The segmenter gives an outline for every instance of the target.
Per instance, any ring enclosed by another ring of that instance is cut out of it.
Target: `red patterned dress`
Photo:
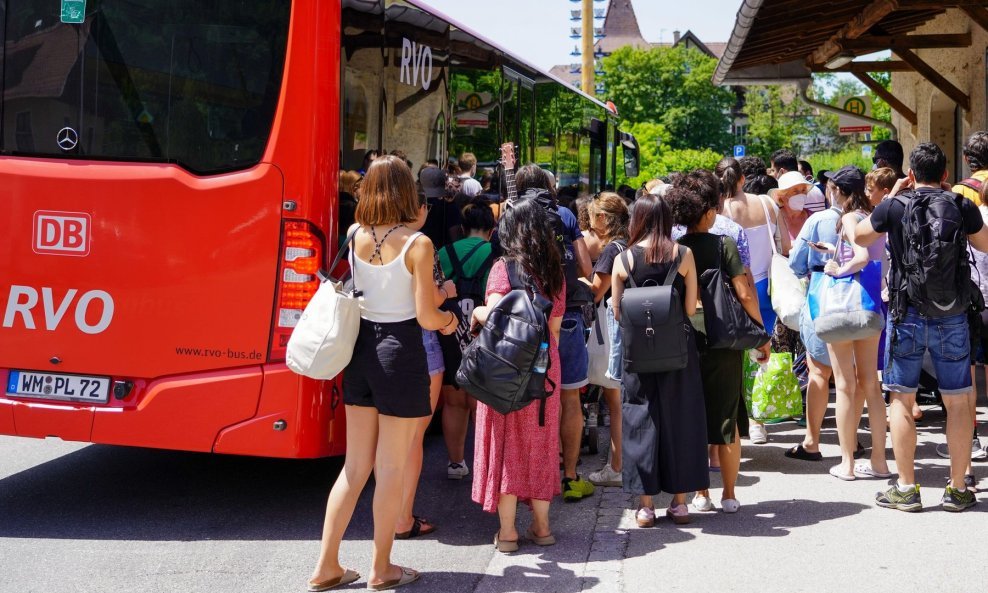
[[[475,452],[472,497],[486,512],[496,513],[500,494],[514,495],[526,503],[532,499],[548,501],[561,493],[561,480],[559,468],[560,370],[558,347],[555,337],[550,335],[550,366],[547,377],[557,386],[545,403],[544,426],[539,426],[539,403],[534,403],[521,410],[503,416],[479,401],[476,413]],[[505,264],[500,259],[491,267],[486,294],[507,294],[511,289]],[[562,317],[565,311],[565,286],[553,300],[552,318]]]

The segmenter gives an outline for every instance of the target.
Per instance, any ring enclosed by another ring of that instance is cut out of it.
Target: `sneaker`
[[[723,499],[721,505],[724,513],[732,514],[737,513],[740,509],[740,503],[735,499]]]
[[[764,424],[752,423],[749,428],[749,439],[752,444],[766,444],[768,441],[768,436]]]
[[[952,512],[960,512],[977,504],[977,500],[974,493],[969,489],[962,492],[948,485],[945,490],[941,503],[944,510]]]
[[[977,485],[977,481],[976,477],[972,474],[966,474],[964,477],[965,488],[970,491],[974,493],[978,493]],[[951,479],[949,476],[945,479],[948,486],[951,484]]]
[[[876,494],[876,504],[881,507],[894,509],[909,512],[918,512],[922,510],[922,504],[919,486],[917,483],[909,492],[905,493],[901,492],[896,485],[891,486],[887,491]]]
[[[457,463],[449,462],[447,468],[447,478],[453,480],[460,480],[469,475],[470,471],[467,465],[463,462]]]
[[[593,495],[595,491],[594,485],[578,476],[574,479],[564,478],[562,482],[563,499],[567,502],[575,502]]]
[[[698,494],[693,498],[692,504],[695,510],[699,512],[709,512],[714,510],[714,506],[711,499],[708,497]]]
[[[607,464],[599,471],[589,474],[589,479],[591,483],[597,486],[622,486],[623,482],[621,472],[618,472],[613,469],[610,464]]]
[[[972,443],[972,460],[978,461],[988,459],[988,447],[982,447],[979,439],[975,438]]]
[[[643,528],[649,528],[654,527],[656,518],[654,509],[643,507],[636,512],[636,519],[638,527]]]
[[[971,460],[982,460],[988,457],[988,451],[982,448],[981,444],[979,439],[975,438],[972,442],[971,455]],[[950,456],[948,444],[944,443],[936,446],[936,454],[942,458],[949,459]]]

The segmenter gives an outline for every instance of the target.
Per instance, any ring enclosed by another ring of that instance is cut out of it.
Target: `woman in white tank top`
[[[391,564],[390,555],[400,506],[393,504],[394,495],[403,491],[405,466],[420,418],[431,415],[428,372],[421,329],[451,333],[456,330],[456,316],[437,309],[433,271],[434,251],[430,239],[411,229],[426,206],[418,198],[413,175],[402,159],[386,156],[373,161],[361,186],[350,256],[355,289],[361,293],[361,326],[351,363],[344,372],[344,398],[347,429],[347,449],[344,467],[329,496],[320,557],[309,583],[310,590],[322,590],[356,581],[360,575],[339,564],[339,547],[363,487],[375,468],[374,555],[367,581],[369,586],[394,586],[418,579],[418,572]]]

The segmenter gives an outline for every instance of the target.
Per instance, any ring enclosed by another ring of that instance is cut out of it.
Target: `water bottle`
[[[543,375],[547,372],[549,362],[548,343],[546,342],[541,342],[539,350],[533,368],[533,373]]]

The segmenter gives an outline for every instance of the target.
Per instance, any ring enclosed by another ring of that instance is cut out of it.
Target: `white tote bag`
[[[790,267],[788,258],[777,252],[774,236],[771,232],[771,220],[768,209],[760,195],[759,200],[765,213],[767,223],[766,230],[770,235],[770,243],[773,254],[769,274],[769,292],[773,309],[783,324],[794,331],[799,331],[800,313],[806,301],[806,284],[796,276]],[[772,328],[766,328],[769,332]]]
[[[306,307],[288,342],[286,358],[286,364],[293,372],[315,379],[326,380],[334,378],[341,373],[351,360],[360,327],[360,310],[356,287],[350,292],[345,292],[343,280],[326,277]],[[350,248],[355,234],[356,228],[341,248],[330,269],[330,274],[338,266],[345,251]]]

